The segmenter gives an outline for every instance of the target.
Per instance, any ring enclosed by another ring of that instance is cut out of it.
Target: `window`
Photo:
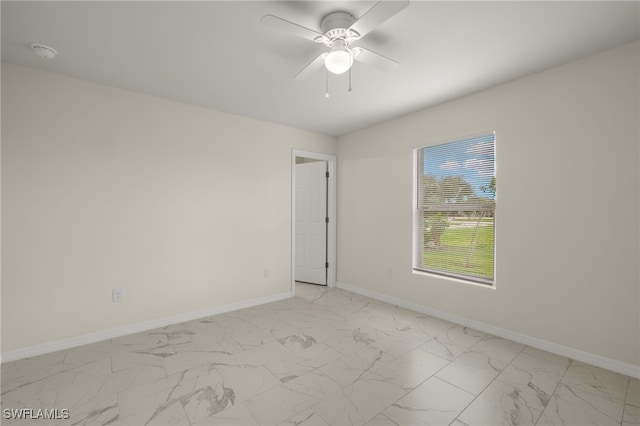
[[[496,184],[495,169],[495,133],[484,135],[416,149],[414,154],[416,167],[416,201],[414,217],[414,270],[447,276],[489,285],[494,283],[494,239]]]

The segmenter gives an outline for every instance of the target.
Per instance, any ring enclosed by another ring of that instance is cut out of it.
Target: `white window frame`
[[[496,251],[497,219],[497,192],[495,196],[495,201],[493,209],[494,226],[493,255],[493,276],[491,280],[479,278],[471,275],[460,274],[452,272],[435,271],[423,267],[424,247],[424,213],[425,209],[421,209],[419,205],[419,199],[421,171],[418,170],[421,164],[420,157],[421,151],[426,148],[485,137],[493,135],[494,151],[493,155],[494,161],[494,178],[497,174],[497,139],[495,131],[488,131],[472,135],[421,146],[414,147],[413,152],[413,202],[412,206],[413,214],[413,251],[412,268],[414,274],[431,276],[460,282],[468,284],[478,285],[485,288],[495,288],[496,281],[497,261]]]

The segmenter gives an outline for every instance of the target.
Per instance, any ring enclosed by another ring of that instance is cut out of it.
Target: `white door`
[[[296,190],[295,201],[296,205],[295,216],[296,251],[295,256],[295,281],[327,285],[327,224],[326,220],[327,214],[327,161],[316,161],[316,162],[296,164]]]

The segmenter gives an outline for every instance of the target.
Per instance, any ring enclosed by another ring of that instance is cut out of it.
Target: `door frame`
[[[296,251],[295,240],[295,226],[296,222],[295,209],[296,159],[297,157],[326,161],[329,174],[327,197],[327,208],[329,216],[329,222],[327,232],[327,261],[329,264],[327,271],[327,287],[336,287],[336,263],[337,211],[336,207],[337,157],[334,155],[325,154],[302,150],[293,149],[291,159],[291,294],[295,297],[295,255]]]

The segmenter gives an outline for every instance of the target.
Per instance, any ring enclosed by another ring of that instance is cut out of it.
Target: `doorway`
[[[327,195],[328,179],[329,175],[326,161],[297,157],[295,166],[296,170],[295,221],[295,260],[295,281],[311,284],[327,285],[327,270],[328,266],[327,253],[327,232],[328,224]]]
[[[291,192],[292,222],[292,294],[295,294],[295,281],[324,285],[335,288],[336,230],[336,157],[331,155],[315,153],[306,151],[292,150],[292,188]]]

